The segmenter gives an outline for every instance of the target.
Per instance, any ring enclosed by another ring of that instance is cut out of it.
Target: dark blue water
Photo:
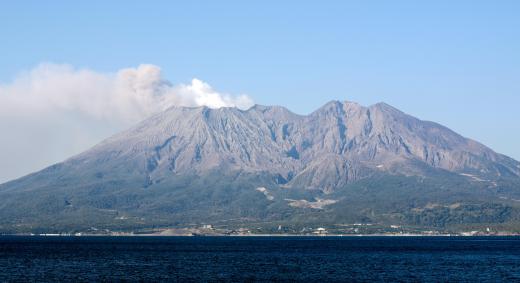
[[[520,281],[520,237],[455,238],[431,237],[358,237],[349,238],[301,237],[44,237],[0,237],[0,281],[118,281],[122,280],[139,281],[237,281],[389,281]]]

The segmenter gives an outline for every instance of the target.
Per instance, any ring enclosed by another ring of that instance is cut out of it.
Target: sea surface
[[[520,281],[520,237],[49,237],[1,236],[0,241],[0,281],[26,282],[30,281],[47,282],[68,281],[174,281],[186,282],[197,281],[303,281],[307,282],[318,281],[328,282],[341,281],[387,281],[475,282]]]

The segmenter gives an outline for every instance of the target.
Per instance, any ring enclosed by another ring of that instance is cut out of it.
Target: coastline
[[[138,234],[126,233],[124,234],[84,234],[80,235],[68,234],[2,234],[0,237],[30,237],[61,238],[101,237],[111,237],[115,238],[120,237],[165,237],[163,238],[172,237],[191,237],[195,238],[216,237],[239,237],[250,238],[257,237],[261,238],[265,237],[280,238],[344,238],[377,237],[398,237],[396,238],[407,237],[457,237],[461,238],[484,237],[519,237],[520,234],[489,234],[473,235],[451,234],[370,234],[338,234],[320,235],[298,234],[234,234],[230,235],[222,234],[200,235],[176,234]]]

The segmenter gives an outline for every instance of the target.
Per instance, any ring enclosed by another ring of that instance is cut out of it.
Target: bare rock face
[[[95,172],[104,176],[140,176],[145,187],[158,183],[172,176],[189,174],[202,175],[206,172],[216,170],[223,171],[265,172],[275,176],[277,183],[287,188],[295,187],[319,190],[330,193],[347,184],[368,177],[377,172],[408,175],[420,175],[432,168],[493,180],[505,176],[520,176],[520,166],[517,161],[499,154],[476,142],[465,138],[438,124],[414,118],[384,103],[364,107],[355,103],[332,101],[307,116],[297,115],[282,107],[255,106],[246,111],[233,108],[210,109],[205,107],[193,108],[171,108],[144,121],[132,128],[108,139],[91,149],[64,162],[61,167],[64,175],[72,174],[87,175]]]

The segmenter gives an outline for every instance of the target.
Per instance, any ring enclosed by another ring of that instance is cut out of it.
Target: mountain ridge
[[[428,195],[433,200],[456,200],[469,205],[464,207],[499,205],[495,213],[504,213],[503,205],[516,212],[516,198],[520,193],[520,163],[477,142],[466,138],[439,124],[415,118],[385,103],[379,103],[366,107],[353,102],[331,101],[307,115],[298,115],[284,107],[256,105],[245,111],[236,108],[172,107],[145,120],[132,127],[105,140],[88,150],[38,172],[0,185],[0,196],[6,200],[0,207],[0,228],[13,229],[13,224],[35,226],[35,219],[44,218],[44,223],[52,223],[54,217],[63,217],[65,227],[74,227],[73,212],[96,225],[135,227],[161,225],[166,226],[213,217],[215,222],[226,221],[231,216],[263,222],[275,219],[291,222],[314,221],[328,213],[332,219],[371,219],[384,222],[409,223],[412,216],[428,205]],[[374,201],[390,190],[401,191],[416,188],[410,195],[424,192],[426,196],[415,196],[415,201],[404,195],[392,201],[399,211],[380,211],[358,193],[350,197],[367,203],[362,213],[345,208],[348,196],[362,186],[370,192],[375,180],[388,180],[388,184],[378,183],[379,191],[374,192]],[[35,216],[15,207],[31,193],[41,198],[34,200],[35,211],[56,207],[52,211]],[[120,221],[106,216],[108,209],[136,221],[122,225]],[[514,213],[501,222],[516,221]],[[305,221],[300,218],[309,213],[314,216]],[[452,202],[438,208],[451,207]]]

